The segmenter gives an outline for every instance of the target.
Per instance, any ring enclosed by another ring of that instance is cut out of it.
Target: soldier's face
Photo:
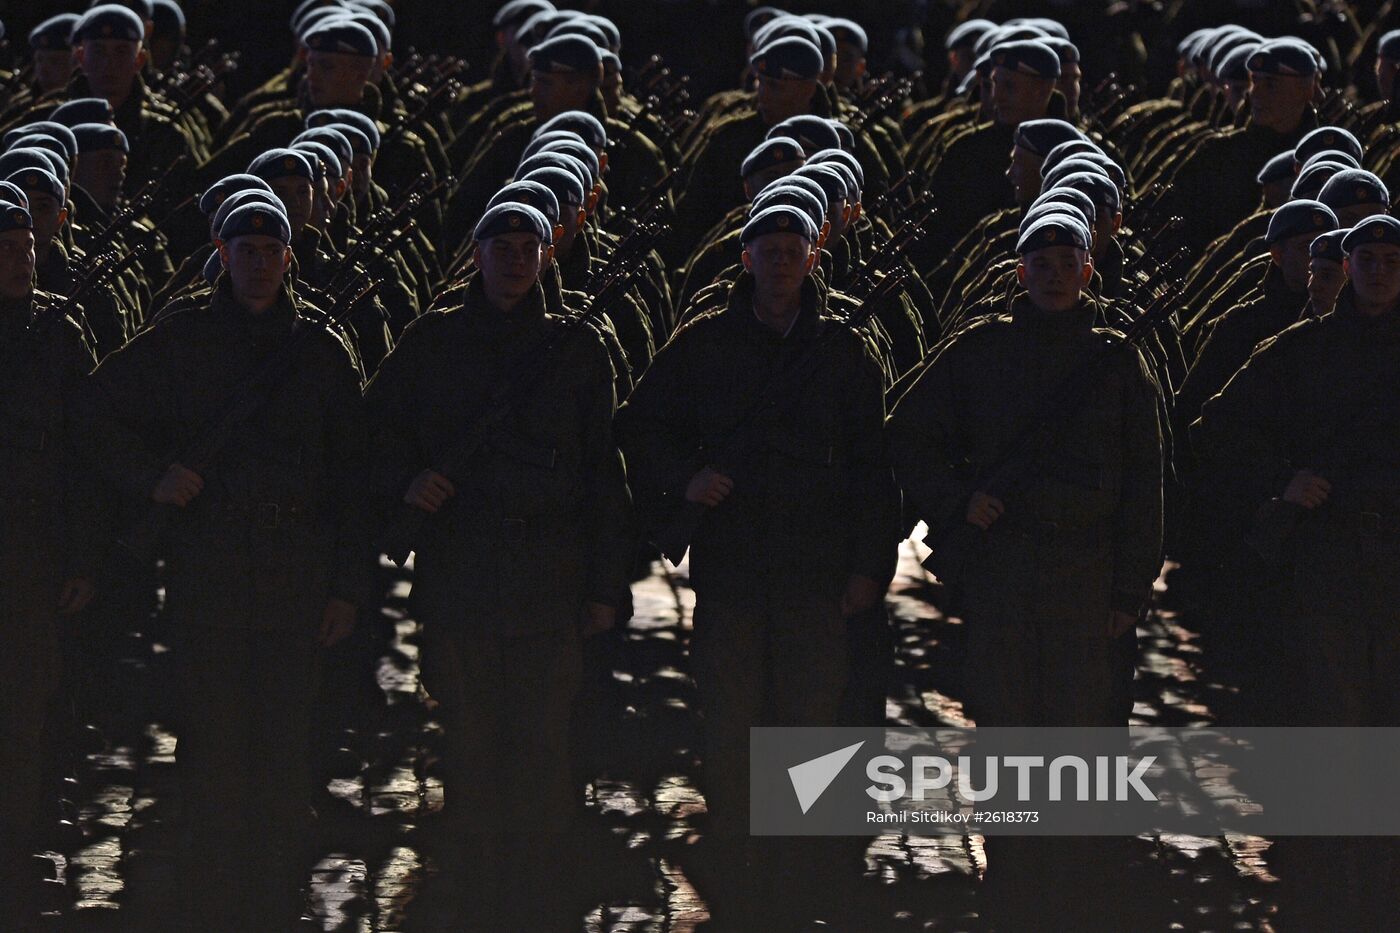
[[[811,243],[799,234],[776,232],[755,238],[743,251],[743,265],[754,277],[758,288],[769,293],[788,294],[800,289],[802,281],[813,267],[815,256]]]
[[[124,98],[129,92],[133,81],[146,61],[146,53],[138,42],[114,39],[89,39],[76,48],[77,63],[86,78],[94,95],[113,100]]]
[[[294,238],[300,234],[306,224],[310,222],[313,210],[314,187],[311,181],[298,177],[275,178],[268,182],[274,193],[284,206]]]
[[[44,91],[56,90],[65,86],[70,79],[74,68],[74,56],[70,49],[62,50],[43,50],[34,52],[33,63],[34,79],[39,88]]]
[[[512,303],[522,298],[532,289],[547,261],[548,249],[534,233],[504,233],[477,245],[476,260],[487,294],[498,297]]]
[[[850,88],[855,86],[865,74],[867,65],[865,54],[855,44],[838,39],[837,46],[837,64],[834,79],[838,87],[845,88]]]
[[[1291,237],[1274,244],[1270,248],[1273,263],[1278,267],[1288,289],[1295,292],[1301,292],[1307,289],[1310,265],[1309,248],[1313,237],[1310,233]]]
[[[49,244],[58,232],[67,215],[64,204],[51,193],[35,190],[25,191],[29,199],[29,207],[34,226],[33,236],[36,244]]]
[[[1015,126],[1027,120],[1043,118],[1055,85],[1055,80],[1020,73],[998,65],[991,70],[991,105],[995,120],[1004,125]]]
[[[789,118],[807,113],[817,86],[817,80],[786,79],[761,76],[756,81],[755,106],[765,124],[771,126]]]
[[[801,160],[796,160],[775,164],[752,172],[745,179],[745,185],[751,200],[772,183],[791,174],[805,163]]]
[[[335,52],[309,51],[306,58],[307,66],[307,89],[313,104],[319,108],[352,107],[360,103],[375,60],[373,57]]]
[[[1061,62],[1061,75],[1055,86],[1062,93],[1066,100],[1069,114],[1077,114],[1081,90],[1082,72],[1078,63],[1068,62]]]
[[[35,266],[34,236],[27,230],[13,230],[0,234],[0,298],[13,301],[24,299],[31,293]]]
[[[1400,61],[1385,57],[1378,57],[1375,63],[1375,76],[1380,99],[1388,99],[1393,96],[1397,71],[1400,70]]]
[[[601,64],[598,75],[594,76],[572,73],[556,73],[533,70],[531,74],[530,95],[537,119],[542,122],[568,110],[585,109],[601,78]]]
[[[1056,312],[1067,311],[1078,306],[1082,289],[1086,286],[1092,273],[1092,263],[1086,251],[1067,245],[1045,247],[1026,254],[1018,265],[1018,278],[1027,291],[1032,303],[1044,311]]]
[[[276,237],[249,233],[220,246],[220,252],[235,294],[242,300],[265,300],[275,297],[280,290],[291,261],[291,251]]]
[[[110,149],[83,153],[74,169],[73,181],[89,193],[100,206],[111,206],[119,198],[126,174],[127,164],[127,155],[119,150]]]
[[[1358,296],[1367,303],[1390,306],[1400,298],[1400,246],[1384,243],[1364,243],[1357,246],[1345,260],[1344,267]]]
[[[1292,130],[1312,100],[1315,80],[1312,76],[1290,76],[1251,72],[1251,119],[1256,124],[1284,131]]]
[[[1006,176],[1013,188],[1016,204],[1025,206],[1031,203],[1041,193],[1041,183],[1040,170],[1043,160],[1021,146],[1013,146]]]
[[[1347,278],[1342,264],[1329,259],[1315,258],[1310,260],[1308,283],[1308,294],[1314,308],[1319,314],[1327,313],[1333,309],[1337,298]]]
[[[1358,225],[1366,218],[1386,213],[1386,206],[1378,203],[1352,205],[1335,211],[1341,227],[1353,227]]]
[[[622,72],[605,67],[603,80],[600,87],[609,114],[615,114],[620,104],[620,100],[623,88]]]
[[[960,82],[972,68],[974,61],[971,48],[948,49],[947,56],[950,75],[954,85]]]

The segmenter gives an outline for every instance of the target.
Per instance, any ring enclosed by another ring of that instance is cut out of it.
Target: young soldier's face
[[[782,293],[794,291],[801,287],[802,280],[812,268],[814,259],[812,244],[801,235],[793,233],[774,232],[755,238],[743,251],[743,265],[754,277],[759,287],[767,291]]]
[[[133,82],[146,60],[146,53],[138,42],[116,39],[88,39],[77,48],[77,62],[87,80],[93,94],[111,100],[125,97],[129,93]]]
[[[1015,200],[1018,205],[1028,205],[1041,193],[1041,182],[1040,171],[1042,160],[1021,146],[1013,146],[1006,176],[1013,188]]]
[[[126,174],[127,155],[116,148],[82,153],[73,172],[73,181],[91,194],[98,204],[106,206],[114,204],[120,195]]]
[[[1056,82],[1056,87],[1066,99],[1068,111],[1072,114],[1077,114],[1081,90],[1082,72],[1078,63],[1070,62],[1061,62],[1061,76]]]
[[[35,264],[34,238],[30,230],[11,230],[0,235],[0,299],[21,300],[31,294]]]
[[[34,52],[33,61],[34,79],[39,88],[44,91],[56,90],[65,86],[71,78],[74,67],[74,58],[72,50],[64,49],[62,50],[41,50]]]
[[[1307,288],[1310,265],[1309,249],[1313,238],[1309,233],[1287,238],[1271,246],[1270,251],[1273,262],[1279,269],[1287,288],[1292,291],[1300,292]]]
[[[805,114],[809,111],[817,86],[817,80],[789,79],[758,76],[755,95],[755,106],[765,124],[770,127],[791,117]]]
[[[1018,267],[1018,278],[1027,291],[1032,303],[1042,310],[1055,312],[1071,310],[1078,305],[1082,289],[1087,284],[1092,273],[1092,265],[1087,252],[1072,246],[1047,246],[1024,255]]]
[[[291,261],[291,251],[277,237],[253,234],[238,237],[220,247],[220,252],[236,295],[247,299],[264,300],[275,297],[280,290]]]
[[[548,248],[534,233],[503,233],[477,245],[476,260],[487,293],[501,296],[511,301],[521,299],[532,289],[549,258]]]
[[[66,209],[63,203],[51,193],[38,190],[27,190],[26,194],[30,202],[29,207],[34,226],[33,237],[36,243],[48,244],[58,232],[67,216]]]
[[[1386,243],[1359,244],[1347,258],[1344,267],[1351,279],[1357,295],[1364,301],[1374,304],[1391,304],[1400,298],[1400,246]]]
[[[1056,82],[1052,79],[1039,77],[1014,71],[997,65],[991,71],[991,100],[993,112],[998,123],[1009,126],[1015,126],[1026,120],[1043,118]]]
[[[530,96],[537,118],[541,123],[565,111],[585,109],[601,79],[601,64],[598,74],[593,76],[576,73],[558,73],[535,70],[531,71]]]
[[[284,206],[293,235],[295,238],[311,220],[314,208],[313,200],[314,188],[311,181],[300,177],[273,178],[269,183],[274,193]]]
[[[318,108],[352,107],[360,103],[374,63],[374,57],[336,52],[308,51],[307,56],[307,87],[312,103]]]
[[[1336,300],[1347,279],[1345,271],[1341,263],[1329,259],[1313,258],[1310,262],[1308,285],[1309,298],[1316,312],[1320,314],[1330,312],[1335,305]]]
[[[1316,79],[1311,76],[1291,76],[1252,72],[1250,84],[1252,121],[1262,126],[1281,129],[1290,129],[1295,125],[1312,99]]]

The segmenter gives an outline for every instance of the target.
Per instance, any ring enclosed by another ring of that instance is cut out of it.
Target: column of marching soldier
[[[844,906],[823,873],[860,870],[838,845],[760,847],[746,837],[748,726],[881,721],[889,643],[882,602],[901,540],[922,520],[948,610],[966,619],[969,710],[979,724],[1114,725],[1128,722],[1135,633],[1166,555],[1181,563],[1180,588],[1240,664],[1251,722],[1394,726],[1400,710],[1400,430],[1400,223],[1389,216],[1400,34],[1357,24],[1350,52],[1224,25],[1184,36],[1170,88],[1153,98],[1107,79],[1082,95],[1078,48],[1055,20],[963,21],[946,36],[948,79],[919,100],[922,78],[866,75],[867,34],[853,21],[756,8],[744,22],[750,54],[742,85],[687,111],[684,86],[655,60],[625,79],[616,25],[539,0],[511,0],[493,16],[499,55],[488,80],[466,85],[456,59],[391,56],[395,9],[383,0],[305,1],[293,18],[292,64],[237,102],[219,94],[237,55],[183,47],[184,16],[172,0],[135,0],[53,17],[29,34],[32,57],[0,80],[0,509],[4,509],[0,679],[0,913],[11,930],[32,921],[31,846],[49,795],[43,741],[66,663],[88,633],[146,605],[161,557],[183,713],[178,728],[190,925],[202,929],[280,928],[297,916],[313,797],[312,726],[323,659],[373,610],[376,555],[415,556],[413,604],[424,629],[423,675],[446,730],[447,821],[458,843],[439,876],[462,894],[453,928],[550,929],[572,904],[558,872],[577,805],[569,733],[589,640],[626,623],[637,557],[689,554],[697,600],[690,656],[705,723],[706,894],[718,928],[769,929]],[[983,911],[1000,928],[1100,924],[1119,899],[1109,846],[991,845]],[[1309,876],[1351,917],[1375,920],[1394,909],[1394,852],[1335,841]],[[1358,109],[1335,73],[1373,59],[1377,98]]]

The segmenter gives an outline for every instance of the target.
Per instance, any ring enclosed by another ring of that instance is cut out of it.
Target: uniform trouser
[[[0,611],[0,636],[4,641],[4,650],[0,652],[0,774],[4,775],[5,787],[0,797],[0,902],[14,895],[26,876],[27,857],[38,817],[43,810],[44,733],[46,717],[60,676],[61,663],[53,621],[6,608]]]
[[[278,860],[290,870],[298,862],[310,822],[311,779],[309,747],[311,713],[317,687],[318,657],[311,627],[297,634],[183,625],[175,637],[175,668],[181,700],[177,758],[188,837],[203,858],[241,858],[253,853]]]
[[[750,726],[811,726],[835,723],[847,680],[848,652],[846,625],[833,594],[768,593],[744,602],[708,593],[698,594],[690,648],[691,664],[704,717],[705,748],[703,782],[712,833],[724,839],[747,835],[749,815]]]

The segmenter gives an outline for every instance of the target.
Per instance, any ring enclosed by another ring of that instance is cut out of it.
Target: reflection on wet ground
[[[636,608],[612,682],[612,713],[587,800],[594,906],[579,926],[590,931],[690,931],[709,918],[688,866],[705,824],[705,803],[696,786],[698,737],[685,656],[693,598],[683,568],[667,573],[660,565],[634,587]],[[418,683],[418,625],[407,614],[405,575],[385,565],[385,606],[363,649],[379,657],[377,680],[383,701],[367,706],[371,727],[344,734],[344,748],[330,757],[318,836],[319,859],[310,873],[310,903],[321,929],[340,931],[428,929],[422,908],[437,867],[430,838],[444,798],[432,765],[440,734]],[[77,792],[79,836],[55,839],[51,874],[69,887],[52,884],[55,930],[164,929],[173,908],[178,813],[167,656],[157,633],[124,641],[114,702],[104,705],[107,746],[86,756]],[[1267,839],[1167,837],[1141,838],[1131,897],[1141,902],[1145,930],[1269,929],[1278,884],[1267,869]],[[880,835],[869,843],[864,877],[851,876],[849,897],[869,917],[868,930],[976,929],[976,880],[985,863],[981,837]],[[896,629],[897,671],[886,708],[890,722],[905,725],[963,724],[959,662],[963,626],[936,611],[937,590],[918,563],[916,545],[906,542],[888,604]],[[1136,720],[1169,726],[1211,721],[1234,694],[1216,679],[1189,622],[1159,608],[1139,632],[1142,647],[1134,713]]]

